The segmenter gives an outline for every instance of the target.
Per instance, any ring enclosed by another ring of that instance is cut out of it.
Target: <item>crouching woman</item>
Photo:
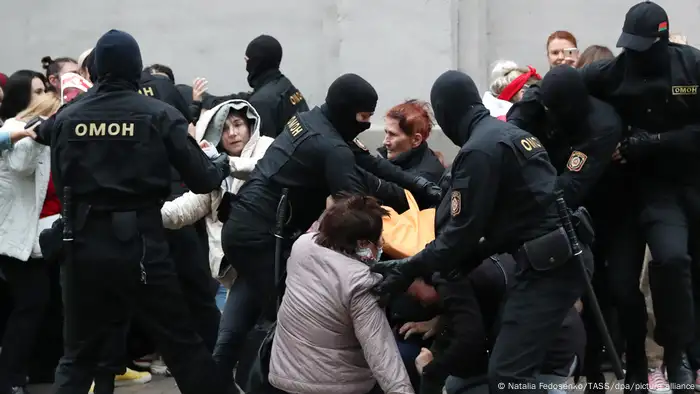
[[[275,387],[288,393],[317,394],[414,393],[384,312],[370,290],[381,278],[370,272],[369,267],[381,254],[382,217],[388,214],[373,197],[351,196],[336,198],[321,219],[317,233],[304,234],[294,243],[287,265],[286,289],[277,318],[277,324],[271,354],[269,381]]]

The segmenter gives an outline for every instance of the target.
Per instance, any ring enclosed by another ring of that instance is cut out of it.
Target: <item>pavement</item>
[[[114,394],[176,394],[180,393],[173,378],[159,377],[155,376],[152,381],[146,384],[134,386],[117,388]],[[613,394],[621,394],[622,390],[618,383],[611,374],[606,374],[609,387],[608,393]],[[31,394],[51,394],[50,385],[34,385],[29,387]],[[578,384],[574,384],[572,380],[567,387],[571,393],[582,394],[585,390],[585,382],[583,381]]]
[[[154,376],[152,381],[146,384],[126,387],[120,387],[115,390],[115,394],[177,394],[181,392],[178,389],[174,379],[170,378]],[[51,385],[47,384],[43,384],[41,385],[30,385],[28,388],[32,394],[51,394]]]

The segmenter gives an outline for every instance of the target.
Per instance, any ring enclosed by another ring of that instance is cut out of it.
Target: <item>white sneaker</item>
[[[162,359],[163,358],[158,358],[151,363],[150,369],[151,373],[155,375],[166,376],[171,376],[170,372],[167,366]]]

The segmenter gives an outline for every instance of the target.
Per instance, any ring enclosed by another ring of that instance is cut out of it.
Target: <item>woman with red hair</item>
[[[441,154],[430,149],[427,142],[433,127],[433,122],[429,104],[416,100],[409,100],[390,108],[385,117],[385,136],[382,147],[378,149],[380,155],[404,170],[423,177],[432,182],[438,183],[446,169]],[[435,315],[434,311],[429,308],[425,308],[415,299],[407,295],[402,295],[391,298],[388,308],[388,317],[392,327],[401,327],[408,322],[425,321],[431,320]],[[404,338],[402,334],[397,340],[398,346],[413,385],[417,392],[420,379],[414,363],[415,357],[419,354],[421,347],[428,347],[430,342],[419,338]],[[402,200],[405,200],[403,189],[397,191],[400,195]],[[428,207],[419,200],[419,205],[423,208]]]
[[[437,183],[445,169],[442,156],[439,152],[434,152],[428,147],[427,140],[432,130],[433,122],[428,104],[417,100],[410,100],[395,106],[388,111],[385,118],[385,136],[382,147],[378,151],[382,156],[403,169],[424,177],[429,181]]]
[[[560,30],[552,33],[548,36],[546,45],[548,61],[550,68],[563,64],[567,64],[573,66],[577,61],[579,57],[579,50],[577,46],[577,41],[574,35],[567,31]]]

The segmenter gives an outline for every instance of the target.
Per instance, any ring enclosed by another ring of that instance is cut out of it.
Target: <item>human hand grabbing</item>
[[[436,333],[436,329],[437,325],[438,317],[436,317],[428,321],[418,322],[409,322],[404,324],[400,327],[398,332],[400,335],[404,335],[404,339],[408,339],[411,335],[416,334],[423,334],[421,339],[427,339],[433,337]]]

